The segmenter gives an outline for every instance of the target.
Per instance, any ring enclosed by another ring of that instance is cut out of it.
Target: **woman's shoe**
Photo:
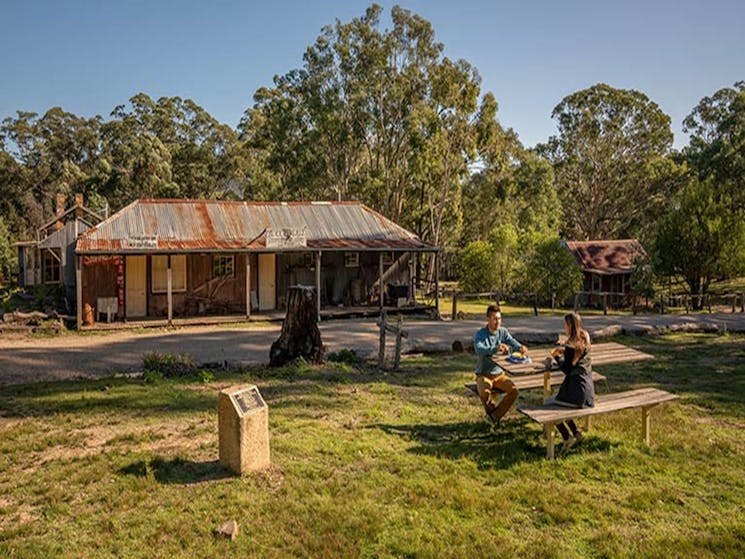
[[[570,436],[569,438],[564,440],[561,449],[560,454],[564,454],[578,442],[577,438],[574,436]]]

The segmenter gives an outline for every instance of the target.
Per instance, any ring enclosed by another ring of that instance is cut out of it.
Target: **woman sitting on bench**
[[[594,407],[594,385],[591,372],[591,344],[588,332],[582,328],[582,321],[579,314],[572,312],[564,316],[567,339],[563,347],[554,349],[551,354],[556,360],[565,376],[556,396],[548,398],[545,403],[552,403],[563,406],[577,408]],[[556,425],[563,438],[562,452],[565,452],[584,437],[572,419]]]

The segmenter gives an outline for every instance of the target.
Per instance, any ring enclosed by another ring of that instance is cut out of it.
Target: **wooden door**
[[[142,317],[146,316],[147,303],[146,292],[147,288],[146,281],[146,256],[141,256],[127,256],[125,263],[125,285],[126,317],[131,318]]]
[[[272,310],[276,308],[276,255],[260,253],[258,256],[258,280],[259,310]]]

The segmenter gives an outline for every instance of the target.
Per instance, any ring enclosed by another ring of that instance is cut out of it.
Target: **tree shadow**
[[[519,418],[503,421],[501,427],[496,427],[484,422],[463,422],[443,424],[386,425],[382,424],[371,425],[369,428],[379,429],[390,435],[396,435],[415,442],[419,444],[409,449],[413,454],[425,455],[455,460],[466,458],[475,461],[480,469],[505,469],[519,463],[541,460],[545,452],[539,442],[538,433],[528,429],[526,420]]]
[[[409,449],[410,453],[454,460],[469,459],[477,463],[480,470],[507,469],[518,464],[535,462],[544,460],[546,455],[546,446],[540,431],[529,427],[531,423],[526,417],[503,420],[500,428],[484,422],[465,422],[431,425],[392,425],[378,424],[367,427],[381,430],[390,435],[396,435],[409,440],[416,441],[419,445]],[[572,453],[579,451],[586,453],[606,452],[616,445],[601,437],[590,434],[582,443],[581,447],[575,447]]]
[[[141,379],[118,378],[112,377],[98,380],[68,381],[6,386],[0,397],[0,414],[6,417],[36,417],[60,414],[72,414],[122,411],[123,414],[148,414],[163,415],[211,411],[216,408],[216,392],[187,390],[179,389],[176,385],[166,382],[156,385],[147,385]]]
[[[208,482],[235,477],[234,473],[220,465],[219,461],[196,462],[177,457],[169,460],[157,456],[152,460],[140,460],[118,470],[120,474],[129,475],[137,477],[147,477],[151,475],[158,482],[164,484],[171,484],[188,485]]]

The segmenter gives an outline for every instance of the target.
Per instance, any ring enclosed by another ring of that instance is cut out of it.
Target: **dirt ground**
[[[279,337],[280,323],[269,326],[203,326],[166,330],[130,331],[126,330],[83,334],[69,333],[54,337],[24,336],[0,336],[0,386],[19,383],[103,377],[115,372],[140,371],[144,354],[151,352],[190,353],[199,364],[264,364],[268,363],[270,346]],[[715,313],[699,315],[590,316],[585,318],[585,325],[591,334],[610,326],[637,328],[671,327],[682,324],[712,324],[720,331],[745,332],[745,313]],[[403,325],[409,333],[403,353],[414,351],[449,351],[454,340],[470,340],[474,332],[483,325],[483,320],[448,321],[410,320]],[[327,352],[337,351],[342,348],[353,349],[362,357],[371,358],[378,354],[378,329],[373,318],[365,319],[325,321],[320,326],[323,342]],[[506,317],[506,325],[515,337],[529,345],[550,338],[563,330],[562,317],[540,316],[536,317]],[[393,336],[388,335],[388,356],[393,354]]]

